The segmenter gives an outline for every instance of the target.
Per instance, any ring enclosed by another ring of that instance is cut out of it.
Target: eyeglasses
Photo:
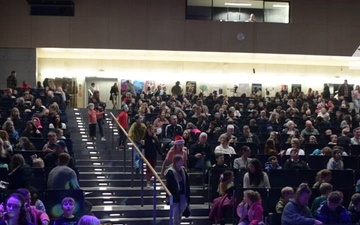
[[[22,206],[21,205],[8,203],[6,206],[7,208],[18,209]]]

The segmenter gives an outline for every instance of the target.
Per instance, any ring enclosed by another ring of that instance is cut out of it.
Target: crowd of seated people
[[[29,84],[23,82],[22,86],[0,90],[0,123],[1,127],[0,132],[0,173],[1,187],[9,189],[8,193],[17,192],[10,195],[7,201],[12,201],[12,203],[5,203],[0,211],[8,213],[1,220],[12,220],[12,211],[21,208],[21,213],[25,212],[34,216],[30,221],[25,218],[20,222],[23,224],[28,223],[41,225],[45,225],[49,224],[49,217],[45,212],[44,205],[39,203],[39,195],[44,196],[50,194],[48,191],[57,190],[60,196],[61,191],[74,190],[80,190],[75,165],[75,158],[70,135],[70,131],[67,127],[66,102],[66,95],[61,86],[56,87],[52,84],[42,86],[40,81],[35,88],[31,88]],[[30,190],[37,193],[34,197],[36,200],[29,202]],[[23,207],[24,203],[28,204],[32,208]],[[83,195],[79,192],[82,197],[82,201],[85,201]]]
[[[213,179],[210,171],[220,169],[224,171],[230,169],[234,174],[235,178],[234,185],[241,188],[282,188],[286,186],[297,187],[306,176],[312,186],[315,182],[315,174],[322,169],[336,170],[333,175],[337,179],[345,179],[344,175],[351,169],[352,173],[346,184],[351,184],[347,187],[355,191],[353,187],[359,177],[359,168],[358,157],[360,153],[360,132],[358,116],[359,111],[357,107],[353,108],[352,92],[344,95],[342,91],[337,98],[329,94],[310,90],[306,93],[296,90],[289,92],[283,90],[272,97],[261,97],[254,95],[248,97],[244,94],[240,97],[231,97],[219,95],[215,92],[206,97],[201,93],[197,95],[157,95],[156,91],[150,94],[142,93],[138,97],[126,92],[121,101],[129,107],[129,116],[142,115],[145,123],[152,124],[156,127],[158,136],[162,141],[164,158],[174,142],[176,137],[182,135],[185,142],[181,152],[187,151],[188,156],[187,169],[201,169],[206,176],[204,180],[209,181],[208,185],[212,186],[219,190],[219,183],[220,173],[214,172],[218,178]],[[279,183],[275,178],[281,176],[287,176],[292,178]],[[146,110],[143,110],[142,104],[146,104]],[[286,171],[295,171],[292,175]],[[345,87],[345,92],[351,90]],[[275,212],[275,205],[271,210]],[[349,195],[349,191],[343,194]]]

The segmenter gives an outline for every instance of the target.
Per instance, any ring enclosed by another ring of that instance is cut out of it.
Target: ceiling
[[[350,57],[338,56],[326,56],[304,55],[273,54],[235,53],[213,52],[176,51],[137,50],[121,50],[97,49],[55,48],[37,48],[37,58],[56,58],[79,59],[92,59],[115,60],[134,60],[138,61],[142,60],[157,61],[169,61],[192,62],[203,62],[226,63],[234,63],[277,64],[300,65],[312,65],[335,66],[349,66]]]

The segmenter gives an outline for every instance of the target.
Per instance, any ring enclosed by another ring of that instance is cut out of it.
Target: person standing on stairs
[[[143,122],[143,117],[139,116],[140,115],[135,115],[134,117],[135,121],[131,126],[129,132],[129,136],[134,142],[138,148],[138,149],[142,151],[142,146],[144,143],[144,139],[146,131],[146,126]],[[138,152],[136,150],[134,145],[133,147],[133,153],[134,167],[137,174],[141,173],[140,172],[140,164],[142,161],[140,156]]]
[[[156,168],[157,158],[157,154],[160,150],[160,143],[157,136],[155,131],[155,127],[151,124],[147,126],[147,128],[144,140],[144,150],[146,159],[149,161],[150,165],[154,168]],[[147,164],[146,171],[146,175],[147,187],[150,188],[152,184],[151,183],[152,171],[150,170],[148,165]]]
[[[106,105],[104,102],[101,102],[100,97],[100,93],[98,90],[94,90],[92,98],[89,100],[89,104],[92,103],[94,104],[94,108],[97,112],[96,114],[97,118],[97,122],[99,129],[99,130],[101,137],[101,141],[106,141],[105,137],[104,136],[103,125],[104,121],[104,117]]]
[[[164,176],[164,173],[168,166],[172,163],[172,159],[173,159],[175,155],[181,155],[182,157],[183,166],[186,167],[187,165],[188,156],[187,149],[184,145],[185,141],[184,141],[183,137],[178,135],[179,136],[175,136],[173,143],[174,144],[168,152],[162,166],[161,173],[162,176]]]
[[[175,155],[172,160],[172,164],[165,172],[166,181],[166,185],[169,190],[173,196],[173,225],[181,225],[181,218],[184,211],[190,204],[190,190],[189,177],[184,166],[183,167],[184,161],[182,155]]]
[[[118,116],[117,115],[117,120],[121,126],[122,126],[124,130],[127,130],[128,128],[128,115],[129,107],[126,105],[128,104],[123,103],[121,106],[121,110]],[[126,141],[127,137],[125,133],[119,127],[119,147],[122,148],[126,148]]]
[[[108,100],[111,100],[113,105],[113,109],[116,109],[117,103],[118,101],[119,89],[117,85],[117,83],[113,83],[115,84],[111,87],[110,94],[110,99]]]

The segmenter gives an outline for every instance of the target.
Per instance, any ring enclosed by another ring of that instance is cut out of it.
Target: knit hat
[[[185,142],[182,136],[175,136],[174,140],[174,144],[184,144]]]
[[[56,143],[56,146],[58,146],[64,149],[66,148],[66,143],[64,141],[60,140]]]
[[[126,110],[128,107],[128,105],[124,103],[121,105],[121,110]]]

